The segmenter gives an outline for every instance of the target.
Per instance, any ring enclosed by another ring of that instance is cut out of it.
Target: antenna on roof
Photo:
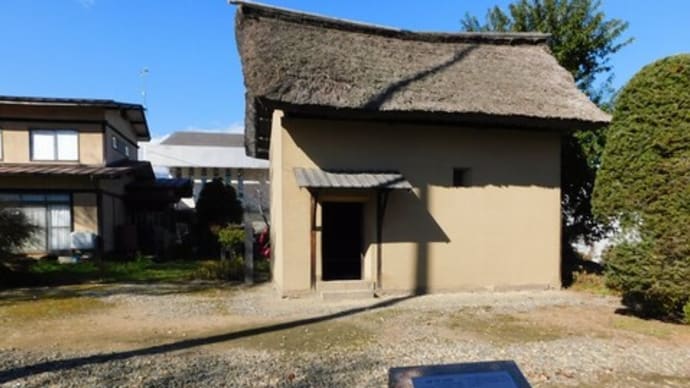
[[[142,98],[142,104],[146,109],[147,101],[147,85],[146,80],[149,73],[149,69],[147,67],[143,67],[139,74],[142,84],[141,92]]]

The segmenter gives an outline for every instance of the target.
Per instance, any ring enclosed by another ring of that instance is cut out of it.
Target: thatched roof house
[[[249,155],[270,159],[272,278],[277,290],[286,297],[319,291],[325,298],[355,292],[368,295],[391,292],[415,293],[478,289],[560,288],[560,230],[561,140],[563,132],[607,124],[610,118],[578,90],[572,77],[550,53],[547,34],[473,34],[417,33],[339,20],[238,1],[236,32],[247,92],[245,144]]]
[[[401,118],[412,120],[478,124],[490,121],[492,125],[540,127],[554,129],[576,129],[607,124],[610,117],[601,111],[576,87],[570,74],[558,64],[548,48],[549,35],[530,33],[421,33],[357,23],[296,12],[236,0],[239,6],[236,18],[236,31],[246,87],[246,144],[248,155],[266,158],[269,141],[270,116],[273,108],[319,116],[357,115],[367,119]]]

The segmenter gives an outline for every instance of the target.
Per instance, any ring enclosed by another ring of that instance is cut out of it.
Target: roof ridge
[[[39,104],[62,105],[95,105],[109,107],[119,107],[135,109],[146,109],[140,104],[117,101],[112,99],[86,98],[54,97],[21,96],[0,95],[0,103],[17,104]]]
[[[543,33],[533,32],[528,33],[516,32],[505,33],[501,32],[459,32],[455,33],[441,32],[420,32],[337,18],[285,8],[244,0],[229,0],[229,3],[239,6],[239,11],[246,16],[254,15],[258,17],[271,18],[289,22],[339,30],[384,36],[398,39],[424,41],[438,43],[461,43],[465,42],[495,44],[547,44],[552,35]]]

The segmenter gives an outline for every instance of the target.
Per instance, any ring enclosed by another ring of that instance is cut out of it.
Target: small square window
[[[470,187],[470,168],[453,168],[453,187]]]
[[[118,140],[116,136],[112,136],[112,148],[116,150],[118,149]]]
[[[124,148],[125,154],[128,158],[130,155],[130,150],[128,145],[125,145]]]

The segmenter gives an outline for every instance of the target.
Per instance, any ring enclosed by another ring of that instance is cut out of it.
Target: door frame
[[[319,270],[319,280],[324,282],[333,281],[359,281],[364,279],[365,269],[364,270],[365,258],[365,243],[366,237],[365,233],[366,213],[366,202],[360,198],[339,198],[327,197],[319,201],[320,214],[319,221],[319,229],[320,233],[319,238],[319,258],[318,262]],[[358,254],[359,266],[359,274],[357,278],[349,279],[326,279],[324,268],[325,261],[324,252],[324,205],[328,203],[340,204],[345,203],[359,204],[359,237],[360,245]]]

